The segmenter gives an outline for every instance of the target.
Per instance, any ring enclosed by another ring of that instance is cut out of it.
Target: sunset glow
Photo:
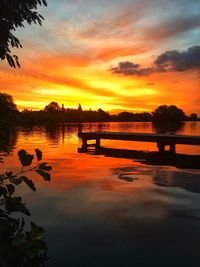
[[[83,109],[90,109],[94,110],[101,108],[113,114],[124,110],[133,112],[150,111],[163,104],[174,104],[183,109],[188,114],[195,112],[200,114],[200,63],[184,65],[182,69],[178,67],[178,63],[169,60],[158,62],[159,57],[168,51],[177,50],[180,56],[191,55],[189,48],[197,47],[191,51],[199,54],[199,46],[200,22],[199,18],[200,2],[183,0],[167,1],[158,0],[148,1],[126,0],[122,2],[117,0],[105,1],[91,0],[66,1],[62,0],[58,1],[48,0],[48,7],[38,10],[46,18],[42,26],[28,26],[17,31],[16,35],[22,42],[24,48],[13,52],[20,56],[21,69],[11,69],[6,62],[1,62],[0,71],[1,91],[12,95],[19,109],[27,108],[34,110],[41,110],[53,100],[67,107],[76,108],[80,102]],[[127,68],[119,69],[120,63],[140,64],[131,66],[126,74]]]

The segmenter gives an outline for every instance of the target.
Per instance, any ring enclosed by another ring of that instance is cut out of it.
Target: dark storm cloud
[[[121,74],[126,76],[128,75],[143,76],[158,72],[178,72],[196,69],[200,69],[200,46],[195,46],[188,48],[188,50],[181,52],[180,52],[176,50],[167,51],[158,56],[154,62],[152,67],[146,68],[141,67],[141,65],[137,64],[127,61],[123,62],[119,62],[117,67],[113,67],[109,70],[114,74]]]
[[[113,67],[109,70],[114,74],[117,74],[130,75],[142,76],[151,74],[153,71],[153,69],[151,68],[140,68],[142,67],[138,64],[135,64],[131,62],[127,61],[123,62],[119,62],[117,67]]]
[[[200,46],[192,46],[194,47],[190,47],[187,51],[180,52],[176,50],[168,51],[158,56],[154,63],[157,67],[158,68],[164,71],[185,71],[187,70],[200,68]]]

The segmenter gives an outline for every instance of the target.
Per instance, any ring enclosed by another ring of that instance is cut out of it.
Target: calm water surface
[[[74,125],[62,125],[52,128],[37,127],[28,129],[19,128],[13,129],[7,132],[4,139],[4,145],[11,149],[11,153],[5,157],[5,164],[0,167],[5,170],[11,166],[13,171],[18,170],[19,164],[17,158],[17,151],[23,148],[33,153],[34,148],[40,148],[44,154],[44,159],[53,166],[51,182],[43,182],[40,177],[32,176],[37,186],[37,191],[33,192],[24,186],[18,188],[29,208],[32,215],[32,220],[45,227],[46,231],[46,239],[49,245],[49,255],[50,259],[47,266],[159,266],[200,266],[200,170],[186,169],[179,169],[168,166],[153,166],[140,163],[131,159],[115,158],[106,157],[89,153],[78,153],[77,149],[81,146],[81,141],[76,136],[81,127],[83,131],[112,131],[151,132],[155,131],[150,123],[116,123],[94,124]],[[119,141],[103,141],[105,147],[151,150],[156,150],[156,144]],[[177,133],[200,135],[200,122],[192,122],[187,124]],[[178,146],[178,152],[189,154],[200,154],[200,147],[192,146]]]

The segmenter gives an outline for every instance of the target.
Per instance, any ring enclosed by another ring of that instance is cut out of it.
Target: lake
[[[26,185],[19,186],[18,190],[31,212],[31,219],[46,229],[46,238],[49,248],[49,259],[47,266],[131,266],[199,266],[200,258],[200,169],[180,169],[170,166],[147,165],[136,160],[117,157],[106,157],[102,155],[97,155],[92,152],[84,153],[78,153],[78,149],[82,145],[77,136],[78,131],[122,131],[150,133],[156,131],[151,123],[143,123],[85,123],[81,125],[73,124],[66,124],[53,127],[33,127],[27,128],[17,127],[7,130],[4,135],[1,129],[1,138],[5,148],[10,150],[10,154],[4,157],[5,163],[0,166],[2,170],[11,169],[15,171],[19,170],[19,163],[17,157],[18,149],[26,149],[29,153],[33,153],[35,147],[43,151],[44,159],[53,167],[51,182],[45,182],[35,174],[31,175],[37,187],[37,192],[32,192]],[[123,148],[141,150],[157,150],[156,144],[136,142],[105,140],[102,146],[114,148]],[[200,122],[187,122],[176,132],[180,134],[200,135]],[[193,154],[200,155],[200,146],[187,146],[181,145],[177,147],[177,153]]]

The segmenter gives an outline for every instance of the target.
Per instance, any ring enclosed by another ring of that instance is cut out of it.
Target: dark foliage
[[[51,103],[47,105],[44,109],[45,112],[53,113],[54,112],[60,111],[61,109],[58,103],[53,101]]]
[[[15,266],[20,267],[32,266],[37,267],[42,267],[47,259],[46,252],[47,254],[47,245],[44,239],[44,229],[38,226],[33,222],[31,222],[31,226],[29,231],[25,231],[25,221],[21,215],[18,219],[15,213],[19,213],[30,216],[30,213],[26,206],[22,201],[21,197],[14,196],[16,186],[24,182],[34,191],[36,190],[34,183],[25,175],[28,173],[34,171],[41,175],[45,181],[46,177],[50,178],[49,170],[50,172],[52,166],[48,166],[46,162],[41,162],[42,158],[42,153],[39,149],[35,149],[37,164],[32,166],[33,155],[31,155],[24,150],[20,150],[18,153],[19,159],[22,165],[22,170],[15,174],[11,171],[0,174],[0,266],[11,267]]]
[[[197,121],[198,119],[198,115],[195,113],[191,113],[189,117],[189,120],[193,121]]]
[[[0,121],[5,120],[9,121],[13,120],[14,116],[15,118],[18,112],[17,109],[17,106],[15,104],[11,95],[4,93],[0,93]]]
[[[20,67],[19,60],[17,56],[12,54],[11,48],[21,48],[22,46],[19,39],[12,33],[19,27],[24,27],[25,23],[32,24],[32,23],[42,25],[43,16],[39,14],[36,10],[39,5],[47,5],[46,0],[1,0],[0,3],[0,60],[5,60],[6,59],[11,67]]]
[[[178,108],[174,105],[166,106],[168,105],[161,105],[152,113],[153,117],[152,117],[154,122],[162,122],[160,123],[167,122],[180,122],[185,120],[186,119],[186,115],[185,115],[184,111]]]
[[[16,111],[17,109],[16,105],[13,101],[13,99],[11,95],[4,93],[0,93],[0,114],[3,115],[5,113],[12,111]]]
[[[119,121],[145,121],[143,122],[148,121],[146,122],[151,121],[152,121],[152,116],[151,114],[146,112],[140,113],[134,113],[126,112],[122,112],[118,114],[116,118]]]

